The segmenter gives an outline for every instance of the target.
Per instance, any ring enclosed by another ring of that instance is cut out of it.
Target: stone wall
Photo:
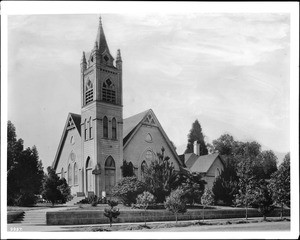
[[[76,211],[70,211],[48,212],[46,213],[47,225],[69,225],[92,224],[108,224],[109,222],[107,218],[103,215],[103,211],[89,211],[80,210]],[[236,208],[238,209],[205,209],[205,219],[214,219],[237,218],[245,218],[245,209]],[[120,214],[118,218],[113,220],[115,223],[132,222],[144,222],[144,211],[136,210],[129,211],[123,210]],[[171,212],[164,210],[151,210],[146,212],[147,222],[160,221],[175,221],[175,216]],[[190,209],[184,214],[178,214],[178,220],[202,220],[202,209]],[[259,217],[262,215],[255,209],[248,209],[248,217]],[[273,213],[268,215],[270,217],[280,216],[280,210],[276,209]],[[290,210],[285,208],[284,212],[284,216],[290,216]]]

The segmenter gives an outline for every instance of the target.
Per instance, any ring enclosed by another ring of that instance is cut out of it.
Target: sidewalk
[[[107,227],[109,227],[109,224],[103,224],[81,225],[54,225],[56,226],[51,225],[39,224],[41,225],[35,224],[37,225],[27,224],[15,224],[11,223],[13,224],[8,224],[8,228],[7,231],[17,231],[17,228],[19,228],[19,231],[26,232],[70,232],[68,231],[77,232],[75,231],[80,229],[78,228],[98,227],[102,226]],[[215,222],[222,223],[226,223],[227,221],[234,222],[238,221],[245,220],[245,218],[231,218],[229,219],[209,219],[205,220],[205,223],[211,223]],[[117,226],[124,225],[122,226],[131,225],[142,225],[145,223],[143,222],[140,222],[136,223],[113,223],[113,225]],[[175,223],[175,221],[167,221],[163,222],[147,222],[147,225],[150,226],[153,224],[158,224]],[[178,221],[178,223],[192,223],[197,222],[202,220],[200,219],[198,220],[194,220]],[[248,218],[249,222],[253,221],[262,220],[262,217],[258,217],[254,218]],[[273,219],[271,216],[269,219]]]

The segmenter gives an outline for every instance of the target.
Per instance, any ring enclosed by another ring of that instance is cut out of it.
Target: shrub
[[[204,211],[205,207],[212,205],[213,205],[214,201],[214,197],[213,193],[210,189],[206,188],[203,195],[202,195],[201,199],[201,203],[203,206],[203,222],[204,220]]]
[[[174,213],[176,221],[177,224],[178,217],[178,213],[182,213],[186,212],[186,204],[184,198],[185,191],[181,188],[179,188],[171,192],[170,196],[166,198],[166,200],[164,204],[167,210],[168,210]]]
[[[118,198],[122,201],[124,205],[130,206],[132,203],[136,203],[136,199],[139,194],[143,193],[146,189],[145,184],[137,179],[137,177],[124,177],[114,186],[112,190],[112,194],[113,196]]]
[[[146,211],[149,205],[150,204],[154,203],[155,199],[155,197],[149,192],[146,191],[142,193],[143,194],[138,195],[137,200],[137,204],[141,206],[144,210],[144,215],[145,227],[146,225]]]
[[[105,208],[104,212],[104,216],[106,216],[109,220],[110,224],[110,228],[112,225],[112,221],[114,217],[116,219],[120,214],[119,209],[114,208],[118,205],[118,202],[113,200],[108,200],[107,203],[110,207],[111,208]]]

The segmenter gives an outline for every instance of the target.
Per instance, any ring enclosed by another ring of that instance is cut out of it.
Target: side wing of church
[[[110,195],[112,187],[122,178],[121,167],[124,159],[133,163],[136,176],[140,179],[142,178],[142,168],[150,164],[151,160],[155,159],[158,152],[161,152],[162,146],[165,150],[165,155],[169,156],[176,170],[179,170],[183,164],[180,160],[174,148],[155,115],[151,109],[123,120],[122,81],[122,62],[120,50],[117,51],[116,62],[110,53],[106,40],[101,20],[100,19],[97,36],[94,46],[89,54],[83,53],[81,61],[81,76],[80,80],[81,90],[81,115],[73,114],[69,114],[67,120],[57,152],[52,166],[60,176],[65,178],[71,188],[71,193],[78,196],[88,196],[94,194],[98,196],[106,195]]]

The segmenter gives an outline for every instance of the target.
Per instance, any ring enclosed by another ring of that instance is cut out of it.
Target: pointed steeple
[[[117,53],[116,61],[122,61],[120,49],[119,50],[118,48]]]
[[[83,50],[83,53],[81,61],[82,63],[86,63],[86,61],[85,52]]]
[[[104,32],[102,25],[102,20],[100,15],[99,20],[99,24],[96,40],[97,44],[98,42],[98,47],[101,55],[107,48],[108,53],[109,51],[109,50],[106,40]]]

